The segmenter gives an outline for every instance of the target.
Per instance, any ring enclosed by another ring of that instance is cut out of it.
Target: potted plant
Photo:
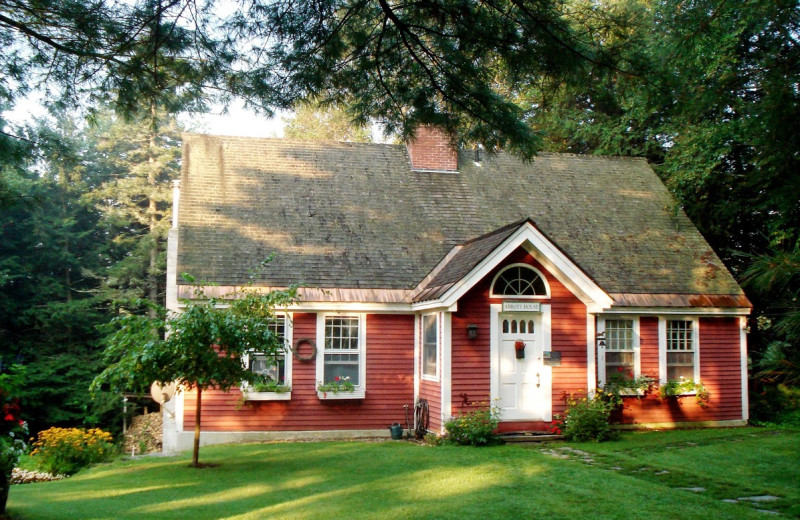
[[[525,356],[525,345],[524,341],[520,340],[516,340],[515,345],[514,343],[515,353],[516,359],[523,359]]]

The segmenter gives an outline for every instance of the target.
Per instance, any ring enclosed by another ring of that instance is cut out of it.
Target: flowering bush
[[[24,440],[28,435],[27,425],[20,417],[21,410],[19,401],[16,397],[24,375],[22,367],[14,364],[7,373],[0,374],[0,509],[0,514],[4,514],[11,480],[11,474],[21,455],[26,448]]]
[[[31,453],[40,470],[50,473],[70,475],[90,464],[108,460],[113,456],[115,449],[112,443],[112,435],[99,429],[58,428],[54,427],[39,433],[37,440],[33,445],[34,449]]]
[[[354,384],[350,380],[352,379],[348,376],[343,376],[341,377],[337,376],[331,383],[320,383],[316,389],[320,392],[331,392],[335,394],[341,391],[346,392],[353,392],[355,388]]]
[[[452,418],[445,423],[445,441],[461,445],[482,446],[497,442],[498,438],[495,432],[499,423],[499,409],[495,407],[485,409],[466,412]]]
[[[550,433],[557,435],[562,435],[564,428],[564,420],[560,415],[556,414],[553,418],[552,422],[550,424],[549,428]]]
[[[610,416],[612,412],[619,404],[613,397],[607,399],[599,389],[597,394],[594,398],[586,397],[567,396],[567,408],[564,415],[564,421],[563,434],[566,439],[576,441],[585,441],[594,440],[601,441],[613,439],[616,433],[610,428]]]

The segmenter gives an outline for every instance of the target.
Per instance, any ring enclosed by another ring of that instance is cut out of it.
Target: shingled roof
[[[459,244],[449,266],[436,274],[438,287],[453,283],[465,266],[490,250],[521,222],[530,220],[608,294],[639,294],[729,295],[746,302],[739,286],[687,217],[677,209],[666,189],[644,159],[554,154],[543,154],[527,164],[504,152],[475,164],[472,150],[459,153],[459,172],[412,172],[405,146],[394,145],[296,141],[277,139],[221,137],[185,134],[179,222],[178,272],[189,272],[198,279],[225,285],[242,285],[249,282],[256,266],[273,251],[277,257],[255,281],[260,285],[279,287],[299,282],[317,288],[392,289],[412,291]]]

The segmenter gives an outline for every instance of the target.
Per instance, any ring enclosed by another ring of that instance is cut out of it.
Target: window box
[[[344,400],[365,399],[365,389],[357,388],[352,391],[340,391],[336,393],[331,391],[325,392],[317,391],[317,394],[320,400]]]
[[[280,401],[291,400],[291,391],[281,393],[277,392],[258,392],[243,390],[242,394],[244,401]]]

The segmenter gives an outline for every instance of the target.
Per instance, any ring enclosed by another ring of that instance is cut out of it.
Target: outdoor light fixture
[[[478,326],[474,324],[469,324],[466,329],[467,329],[468,338],[471,339],[476,339],[478,335]]]
[[[606,338],[605,333],[604,331],[596,334],[597,347],[600,348],[605,348],[606,344]]]

